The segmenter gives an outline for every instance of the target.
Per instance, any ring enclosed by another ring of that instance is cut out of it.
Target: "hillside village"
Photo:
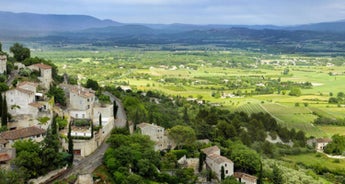
[[[68,75],[65,74],[63,80],[56,85],[53,74],[53,66],[42,62],[35,62],[26,66],[21,63],[14,63],[15,68],[10,73],[6,79],[9,89],[3,91],[0,99],[1,103],[2,129],[0,136],[0,168],[10,170],[14,168],[13,160],[17,157],[17,153],[14,144],[23,140],[29,140],[42,144],[44,140],[54,129],[58,131],[60,143],[59,152],[66,152],[72,155],[72,161],[78,162],[96,151],[108,137],[112,136],[112,130],[116,127],[126,127],[116,125],[116,116],[117,112],[115,100],[108,98],[102,100],[96,90],[83,86],[78,82],[74,84],[69,84]],[[259,114],[257,119],[264,118],[267,124],[262,125],[266,132],[257,131],[256,127],[249,127],[252,125],[244,125],[248,127],[236,126],[237,130],[232,130],[227,126],[220,124],[210,126],[209,129],[217,128],[219,136],[223,136],[224,142],[214,143],[208,139],[191,140],[200,144],[202,149],[190,151],[197,152],[198,158],[193,154],[185,154],[178,157],[178,168],[191,169],[195,175],[199,176],[196,182],[201,183],[219,183],[226,178],[232,178],[240,183],[251,184],[260,183],[258,171],[253,171],[249,169],[239,169],[239,164],[253,164],[230,160],[229,153],[225,154],[221,147],[229,143],[224,140],[229,140],[235,135],[229,135],[229,131],[236,135],[235,131],[244,132],[246,136],[239,134],[241,141],[254,141],[263,137],[253,137],[260,133],[266,137],[262,140],[274,144],[281,143],[288,150],[296,144],[305,145],[305,137],[304,132],[297,132],[282,141],[284,131],[289,134],[289,130],[281,128],[273,119],[267,119],[266,115]],[[173,137],[171,132],[172,128],[167,129],[153,122],[146,123],[142,117],[141,121],[132,117],[136,122],[128,122],[127,126],[132,134],[146,135],[154,144],[154,151],[163,155],[171,150],[179,150],[183,144]],[[321,153],[332,140],[323,138],[313,138],[306,142],[310,147],[314,147]],[[7,55],[0,55],[0,72],[7,74]],[[153,96],[148,96],[150,103],[158,105],[166,99]],[[207,104],[193,99],[183,99],[188,103],[201,107]],[[133,95],[132,90],[129,86],[119,86],[119,91]],[[199,121],[211,122],[215,116],[204,117]],[[55,90],[60,92],[65,101],[59,101],[60,96],[51,92]],[[203,168],[212,176],[201,176]],[[202,111],[197,114],[201,117],[211,112]],[[23,71],[36,74],[33,77],[29,75],[25,76]],[[168,98],[170,104],[178,103],[172,98]],[[59,119],[67,124],[58,123],[58,128],[55,121]],[[272,140],[271,131],[275,131],[276,137]],[[148,93],[137,93],[142,97],[146,97]],[[263,164],[259,159],[255,158],[257,163]],[[243,113],[240,116],[247,117]],[[138,109],[135,111],[137,117]],[[297,138],[300,134],[301,140]],[[250,132],[252,137],[248,136]]]
[[[22,66],[21,70],[30,69],[28,70],[39,72],[38,81],[21,81],[10,87],[10,89],[1,94],[7,104],[8,113],[10,116],[6,125],[7,131],[0,133],[0,167],[9,169],[12,167],[11,162],[16,156],[16,152],[12,145],[19,140],[31,140],[37,142],[41,142],[44,138],[48,130],[51,126],[54,116],[59,116],[65,118],[72,125],[67,125],[59,128],[61,134],[67,137],[68,131],[67,127],[71,127],[71,134],[73,138],[74,146],[73,152],[75,156],[79,156],[84,157],[89,155],[96,150],[101,143],[105,140],[114,126],[113,104],[100,104],[96,98],[95,93],[92,89],[88,89],[79,85],[70,85],[66,83],[62,83],[59,87],[63,90],[67,100],[66,107],[54,104],[54,97],[48,97],[47,93],[53,83],[52,68],[49,64],[37,63],[26,67]],[[7,59],[6,55],[0,55],[0,65],[1,73],[6,73],[6,65]],[[68,150],[68,141],[62,139],[62,150]],[[93,130],[93,127],[98,127],[98,131]],[[79,124],[76,122],[87,122]]]

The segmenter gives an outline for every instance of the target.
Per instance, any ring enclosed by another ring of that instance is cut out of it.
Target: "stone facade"
[[[0,74],[5,74],[7,70],[7,66],[6,68],[7,62],[7,56],[5,55],[0,55]]]
[[[164,128],[154,124],[144,123],[142,123],[137,125],[137,128],[139,128],[141,132],[141,134],[149,136],[151,140],[155,142],[155,151],[161,150],[170,149],[174,147],[174,143],[165,135],[165,131]]]
[[[44,64],[40,63],[36,64],[34,64],[29,66],[28,68],[32,70],[40,71],[40,77],[37,78],[41,81],[42,87],[49,89],[52,82],[53,81],[52,76],[52,67],[49,65]]]
[[[202,152],[206,154],[206,164],[207,168],[213,171],[216,175],[219,181],[221,180],[221,174],[222,166],[224,169],[224,173],[225,177],[232,176],[234,172],[234,164],[232,161],[225,157],[220,155],[220,150],[217,146],[213,146],[201,150]]]

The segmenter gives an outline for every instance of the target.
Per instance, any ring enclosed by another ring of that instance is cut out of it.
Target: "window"
[[[228,174],[228,170],[227,169],[225,173]]]
[[[225,162],[225,167],[227,167],[227,164]]]

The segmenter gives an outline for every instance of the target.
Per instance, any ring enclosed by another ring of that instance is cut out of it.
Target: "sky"
[[[0,0],[0,11],[21,12],[25,12],[45,14],[80,14],[93,16],[102,19],[109,19],[124,23],[161,23],[168,24],[175,23],[198,24],[235,24],[258,25],[293,25],[333,21],[345,19],[345,0],[28,0]]]

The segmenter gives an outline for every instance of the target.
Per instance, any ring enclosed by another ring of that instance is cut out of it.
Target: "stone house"
[[[39,64],[35,64],[28,66],[29,69],[39,71],[40,73],[40,77],[37,78],[41,81],[42,87],[49,89],[51,84],[53,80],[52,77],[52,67],[49,65],[48,65],[41,63],[37,63]]]
[[[315,143],[316,150],[318,150],[323,151],[326,146],[332,141],[330,138],[317,138],[316,141],[316,145]]]
[[[5,74],[7,70],[7,66],[6,68],[7,64],[7,56],[5,55],[0,55],[0,74]]]
[[[8,141],[5,148],[11,148],[15,141],[20,140],[25,140],[30,139],[37,142],[41,142],[43,140],[46,133],[46,130],[43,129],[36,126],[32,126],[30,127],[7,131],[0,133],[0,140],[2,139]]]
[[[138,126],[136,127],[140,129],[141,134],[149,136],[151,140],[155,142],[155,148],[154,146],[155,151],[161,150],[170,149],[174,147],[174,145],[173,141],[170,140],[165,133],[165,129],[163,127],[153,124],[146,123],[142,123],[137,125]]]
[[[68,106],[70,116],[77,119],[79,118],[84,119],[92,119],[93,112],[93,108],[95,101],[95,91],[79,86],[65,85],[61,85],[61,86],[65,91],[69,98],[68,103],[69,101]]]
[[[229,159],[225,157],[220,155],[220,148],[219,150],[218,146],[213,146],[211,147],[205,148],[201,150],[205,155],[206,153],[206,167],[215,173],[219,181],[221,180],[221,176],[222,166],[224,169],[224,173],[225,177],[232,176],[234,173],[234,163]]]
[[[51,108],[47,101],[41,101],[44,99],[43,94],[35,92],[38,85],[37,83],[29,82],[22,82],[17,85],[17,87],[12,89],[5,92],[8,109],[8,111],[12,116],[15,121],[8,123],[8,128],[13,129],[22,127],[22,128],[30,126],[38,125],[41,123],[37,119],[41,117],[48,117],[52,120],[52,114],[50,110]],[[51,121],[50,121],[45,125],[42,126],[47,129]]]
[[[8,111],[11,115],[15,116],[16,115],[27,114],[31,114],[35,113],[31,110],[34,110],[28,105],[35,102],[35,89],[34,91],[19,87],[17,87],[6,91],[6,97],[8,109]]]
[[[234,172],[234,176],[240,183],[249,184],[257,184],[257,177],[244,173],[240,172]]]
[[[323,151],[326,145],[327,146],[332,140],[329,138],[315,138],[307,140],[307,145],[311,147],[313,147],[318,151]]]

